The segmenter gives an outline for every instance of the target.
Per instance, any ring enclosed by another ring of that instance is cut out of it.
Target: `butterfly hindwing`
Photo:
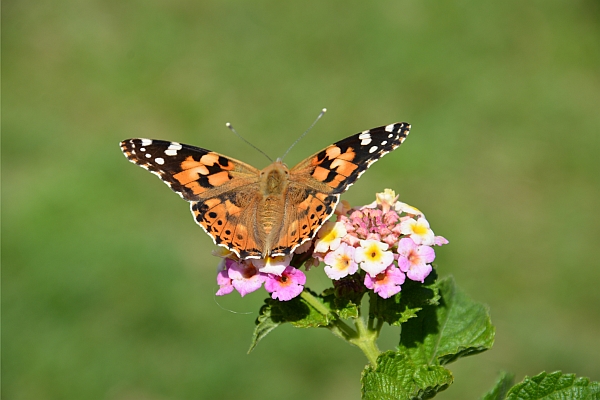
[[[286,199],[286,208],[284,214],[284,218],[273,252],[278,255],[288,255],[296,248],[303,243],[313,238],[316,232],[333,213],[339,199],[340,194],[327,194],[300,184],[294,182],[290,182]]]
[[[241,258],[260,257],[264,235],[256,229],[256,219],[259,205],[258,184],[251,184],[203,201],[191,203],[191,210],[196,222],[212,237],[215,243],[237,253]]]

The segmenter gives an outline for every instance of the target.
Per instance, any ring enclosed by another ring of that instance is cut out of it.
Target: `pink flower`
[[[218,291],[216,293],[217,296],[222,296],[231,293],[233,290],[232,280],[233,279],[229,278],[228,273],[226,269],[223,269],[218,272],[217,278],[217,282],[220,287]]]
[[[303,272],[290,266],[288,266],[280,276],[272,274],[268,274],[265,284],[265,289],[272,294],[272,299],[278,299],[281,301],[287,301],[292,299],[299,295],[303,290],[303,286],[306,282],[306,277]]]
[[[258,290],[266,280],[266,276],[260,273],[257,268],[253,265],[252,260],[243,260],[238,262],[228,259],[226,260],[228,277],[232,280],[233,287],[239,292],[242,297],[249,293]]]
[[[412,280],[423,282],[432,270],[430,263],[435,259],[435,252],[430,246],[418,245],[410,238],[404,238],[399,241],[397,250],[398,254],[398,265],[401,271],[406,272],[408,277]]]
[[[388,244],[374,240],[360,240],[360,247],[355,250],[355,261],[359,263],[361,268],[373,277],[380,273],[393,263],[394,259],[394,255],[391,251],[387,251],[389,247]]]
[[[364,283],[367,288],[372,289],[382,298],[388,298],[401,291],[401,286],[405,280],[405,274],[398,268],[394,266],[390,266],[382,272],[373,277],[369,274],[365,275]]]
[[[335,251],[327,253],[327,254],[324,258],[325,265],[324,270],[327,276],[331,279],[338,280],[348,275],[354,274],[358,269],[358,265],[354,260],[355,248],[345,243],[342,243]]]
[[[441,236],[435,236],[434,239],[434,245],[440,246],[443,245],[448,244],[449,242],[447,239]]]

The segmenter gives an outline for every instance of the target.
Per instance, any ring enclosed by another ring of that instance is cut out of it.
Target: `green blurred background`
[[[255,315],[266,293],[261,290],[242,299],[236,294],[214,299],[216,258],[210,256],[212,242],[192,220],[187,204],[149,173],[128,163],[119,150],[118,141],[135,136],[181,141],[218,151],[263,168],[267,163],[263,156],[233,136],[223,125],[229,120],[244,136],[273,157],[280,156],[326,106],[330,111],[286,159],[292,164],[335,141],[365,129],[397,121],[409,121],[414,128],[404,146],[378,163],[344,196],[355,206],[373,201],[375,192],[390,187],[426,214],[435,232],[448,238],[451,244],[437,250],[439,275],[454,275],[458,284],[475,299],[489,304],[498,333],[492,351],[451,364],[456,383],[439,397],[445,399],[477,398],[492,385],[501,369],[523,376],[557,369],[600,380],[600,264],[597,257],[600,226],[600,5],[596,0],[563,2],[554,0],[485,2],[465,1],[252,1],[17,1],[3,1],[2,274],[2,394],[5,399],[316,399],[359,399],[359,375],[367,359],[325,330],[277,329],[247,356]],[[389,329],[380,344],[385,349],[397,342],[398,329]],[[308,273],[314,286],[327,284],[321,269]]]

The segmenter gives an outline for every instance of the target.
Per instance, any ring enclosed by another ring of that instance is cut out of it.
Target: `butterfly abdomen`
[[[260,176],[260,193],[261,197],[257,211],[257,229],[262,232],[261,245],[263,255],[270,255],[276,241],[277,241],[280,229],[283,222],[283,210],[285,210],[285,193],[289,185],[289,172],[286,166],[282,162],[278,160],[261,171]]]

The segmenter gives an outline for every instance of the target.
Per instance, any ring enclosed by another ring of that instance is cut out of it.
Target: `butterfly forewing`
[[[237,160],[223,156],[210,150],[179,143],[160,140],[142,139],[130,139],[121,142],[121,148],[126,157],[132,162],[155,174],[174,191],[187,201],[201,201],[229,190],[233,190],[241,184],[245,185],[257,182],[259,172],[256,168]]]
[[[309,175],[316,181],[326,184],[331,193],[341,193],[348,189],[362,174],[372,164],[386,154],[400,146],[409,133],[410,125],[406,123],[396,123],[367,130],[337,142],[303,161],[291,170],[292,175],[304,176]]]

